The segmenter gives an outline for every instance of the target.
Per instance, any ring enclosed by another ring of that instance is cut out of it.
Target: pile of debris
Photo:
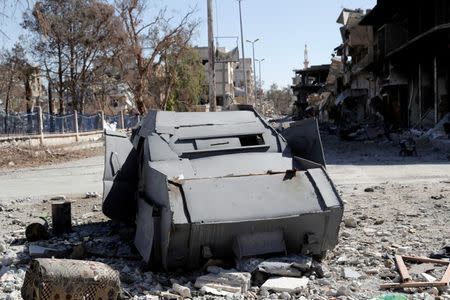
[[[134,229],[111,221],[100,222],[94,217],[71,220],[70,203],[63,195],[44,201],[43,205],[52,205],[52,219],[48,221],[44,218],[38,218],[29,224],[20,223],[21,230],[17,230],[5,236],[0,245],[2,267],[0,273],[0,299],[7,299],[33,299],[29,296],[30,290],[37,290],[41,293],[60,294],[70,294],[67,288],[87,289],[96,284],[94,280],[77,281],[86,266],[94,267],[100,271],[92,273],[92,278],[102,278],[110,285],[115,295],[117,283],[115,275],[121,282],[122,298],[151,299],[159,297],[174,299],[198,297],[209,295],[220,297],[244,297],[255,300],[259,296],[285,299],[298,298],[307,299],[310,294],[308,283],[311,278],[320,278],[324,276],[324,271],[318,263],[308,256],[293,255],[267,258],[245,258],[238,260],[236,264],[231,261],[210,259],[203,269],[181,273],[160,273],[148,271],[133,245]],[[51,282],[54,276],[65,278],[67,285],[60,283],[58,287],[48,288],[49,284],[38,285],[40,280]],[[78,201],[94,201],[98,196],[88,192],[85,198]],[[59,268],[64,265],[70,265],[70,268]],[[99,277],[94,274],[110,274]],[[47,286],[46,291],[38,289]]]
[[[264,100],[260,101],[257,101],[255,105],[255,108],[259,113],[268,118],[271,118],[276,116],[279,115],[276,111],[276,110],[275,106],[273,102],[268,100]]]

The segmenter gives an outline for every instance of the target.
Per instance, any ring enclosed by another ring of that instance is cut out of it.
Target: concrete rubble
[[[57,236],[50,234],[49,239],[29,242],[25,238],[25,227],[35,220],[35,216],[48,216],[51,209],[51,201],[34,202],[27,200],[2,203],[0,207],[0,227],[2,231],[0,238],[0,299],[21,300],[20,290],[31,258],[30,254],[42,251],[47,255],[46,249],[58,250],[57,257],[103,262],[119,272],[123,299],[151,300],[160,298],[173,299],[191,298],[196,299],[312,299],[316,300],[335,299],[343,300],[360,299],[392,299],[387,297],[398,294],[398,299],[450,299],[450,287],[386,291],[380,290],[379,285],[384,282],[400,282],[394,256],[399,254],[446,258],[450,253],[448,229],[448,216],[450,212],[450,182],[444,178],[438,182],[414,183],[413,184],[384,181],[376,184],[364,182],[338,185],[337,190],[347,202],[337,247],[328,253],[325,259],[319,262],[308,256],[293,256],[251,257],[236,261],[209,260],[209,268],[185,271],[163,272],[144,266],[139,255],[133,245],[134,228],[108,221],[100,212],[91,212],[92,205],[99,204],[99,198],[83,198],[84,194],[78,199],[65,198],[72,202],[72,232]],[[442,278],[442,267],[426,264],[408,266],[414,280],[423,281]],[[332,153],[336,162],[353,152],[345,145],[336,149],[341,153]],[[381,159],[385,159],[386,153],[392,153],[392,146],[383,147],[384,152],[375,154]],[[366,156],[361,155],[358,161],[351,161],[357,164],[365,163]],[[429,161],[431,155],[440,155],[431,151],[423,160]],[[364,144],[368,148],[358,150],[365,153],[372,145]],[[369,186],[374,192],[363,192]]]
[[[213,294],[217,295],[221,295],[243,293],[247,292],[251,284],[250,285],[251,274],[246,272],[239,272],[231,270],[221,270],[217,273],[210,273],[206,275],[201,276],[196,279],[194,286],[204,292]]]
[[[284,277],[274,277],[276,278],[271,278],[266,281],[261,287],[261,289],[270,290],[277,292],[283,292],[294,293],[299,292],[307,287],[309,279],[305,277],[300,278]]]

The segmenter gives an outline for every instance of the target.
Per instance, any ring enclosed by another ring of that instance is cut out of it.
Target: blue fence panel
[[[5,113],[0,113],[0,135],[26,135],[39,134],[39,114],[36,112],[30,114],[20,113],[14,113],[6,115]],[[52,115],[48,113],[42,113],[43,133],[75,133],[75,123],[74,114],[60,115]],[[103,130],[103,124],[100,113],[92,115],[86,115],[78,114],[78,128],[79,132],[85,132]],[[125,130],[135,127],[139,123],[140,119],[138,115],[124,115],[123,117]],[[105,122],[110,123],[115,123],[119,130],[121,127],[121,115],[117,115],[113,116],[105,116]]]
[[[91,131],[102,130],[103,126],[103,125],[101,121],[101,114],[97,114],[95,115],[78,115],[78,122],[79,132],[87,132]]]
[[[137,126],[139,122],[140,121],[139,116],[135,115],[131,116],[127,115],[128,116],[124,116],[124,122],[125,128],[133,128]]]
[[[0,114],[0,134],[13,135],[30,135],[39,133],[39,117],[37,113],[33,113],[25,114],[21,113],[9,114],[8,115],[4,114]]]
[[[116,124],[119,129],[120,123],[121,116],[120,115],[112,116],[105,115],[105,121],[108,123],[116,123]]]

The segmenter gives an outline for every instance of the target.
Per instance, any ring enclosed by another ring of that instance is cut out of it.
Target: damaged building
[[[450,67],[448,53],[450,40],[450,2],[442,0],[422,1],[393,1],[380,0],[372,10],[350,9],[344,8],[338,16],[337,23],[341,25],[340,30],[342,42],[335,50],[329,70],[316,66],[296,71],[293,87],[294,93],[298,98],[298,103],[301,108],[314,107],[316,116],[322,121],[334,123],[339,129],[341,136],[348,136],[362,134],[362,138],[373,138],[385,134],[388,138],[391,132],[414,128],[425,132],[440,123],[448,122],[449,102],[448,98]],[[321,72],[329,74],[325,81]]]
[[[431,128],[441,120],[449,110],[449,102],[448,98],[450,67],[448,54],[450,39],[450,2],[446,0],[416,1],[394,1],[378,0],[376,6],[361,20],[360,25],[374,28],[374,58],[373,71],[379,83],[379,96],[381,100],[381,104],[386,112],[385,117],[393,128],[412,128],[427,129]]]
[[[353,10],[344,8],[337,19],[337,23],[343,25],[339,28],[342,39],[342,44],[335,48],[336,55],[341,59],[341,72],[338,76],[332,91],[336,94],[335,107],[338,112],[335,116],[335,120],[343,132],[350,131],[354,131],[358,124],[369,119],[374,111],[371,109],[369,100],[376,96],[378,88],[377,83],[371,71],[371,67],[374,62],[374,37],[372,27],[360,25],[360,21],[364,18],[365,12],[360,9]]]
[[[218,47],[216,50],[215,73],[216,99],[217,105],[225,108],[234,103],[245,104],[245,97],[244,70],[243,66],[245,65],[245,70],[247,82],[247,99],[249,103],[253,105],[255,103],[254,94],[254,71],[252,65],[252,59],[246,58],[244,63],[243,59],[239,57],[239,51],[237,47],[231,50],[228,50],[224,47]],[[205,72],[209,72],[208,61],[208,47],[195,47],[205,67]],[[205,86],[207,86],[207,82],[205,81]]]
[[[297,99],[295,103],[298,117],[302,118],[308,115],[314,114],[310,105],[310,100],[315,99],[321,99],[321,94],[325,91],[326,83],[331,65],[327,65],[321,65],[313,66],[298,70],[294,70],[295,76],[293,79],[293,83],[292,88],[294,95]]]

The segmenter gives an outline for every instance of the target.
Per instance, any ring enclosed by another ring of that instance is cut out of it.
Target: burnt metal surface
[[[103,212],[112,219],[136,223],[137,228],[135,240],[136,247],[146,262],[165,268],[198,267],[204,259],[204,250],[216,257],[260,255],[275,252],[301,253],[319,256],[336,245],[339,227],[343,212],[343,204],[325,170],[325,161],[316,120],[307,120],[293,124],[280,134],[267,123],[252,109],[245,110],[203,113],[150,112],[133,132],[131,139],[119,134],[106,132],[106,145]]]

